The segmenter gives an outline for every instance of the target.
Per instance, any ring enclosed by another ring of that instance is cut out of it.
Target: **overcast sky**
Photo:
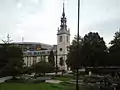
[[[11,37],[11,38],[14,42],[18,41],[22,41],[22,37],[24,37],[24,42],[30,41],[39,42],[49,44],[55,44],[57,43],[56,38],[57,29],[60,25],[60,20],[62,13],[62,6],[63,0],[0,0],[0,43],[2,39],[6,39],[7,34],[9,33]],[[99,33],[104,39],[107,43],[113,38],[114,34],[120,27],[120,0],[81,0],[80,29],[80,35],[83,36],[90,31],[94,31],[99,32]],[[71,35],[71,41],[77,32],[77,1],[79,0],[65,0],[65,10],[67,18],[67,24],[69,29],[70,27]]]

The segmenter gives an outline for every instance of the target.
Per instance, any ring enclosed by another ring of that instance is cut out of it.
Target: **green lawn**
[[[69,81],[74,79],[75,80],[76,79],[75,76],[55,76],[54,79],[64,81]],[[79,77],[80,81],[81,80],[85,78],[85,76],[81,75]]]
[[[54,79],[64,81],[68,81],[74,78],[70,77],[64,76],[57,76],[55,77],[54,78]]]
[[[74,90],[72,85],[72,87],[70,87],[58,84],[50,84],[46,83],[36,84],[27,84],[13,83],[1,83],[0,86],[0,90]]]
[[[75,90],[75,86],[73,85],[69,85],[55,84],[44,83],[36,84],[28,84],[14,83],[1,83],[0,86],[0,90]],[[87,87],[81,86],[80,87],[79,86],[80,90],[98,90],[96,89],[91,87]]]
[[[60,83],[61,84],[57,84],[43,83],[0,83],[0,90],[75,90],[75,85],[74,84],[70,84],[66,82],[70,82],[68,81],[74,78],[70,76],[56,76],[53,78],[58,80],[65,81]],[[93,87],[80,86],[80,88],[79,86],[80,90],[98,90],[93,88]]]

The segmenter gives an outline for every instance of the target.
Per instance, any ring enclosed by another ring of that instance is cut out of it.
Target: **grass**
[[[80,86],[80,88],[79,86],[80,90],[99,90],[99,89],[95,87],[85,86]]]
[[[55,76],[54,79],[63,81],[65,82],[62,82],[59,84],[43,83],[0,83],[0,90],[75,90],[75,85],[73,84],[68,83],[72,78],[73,80],[73,76]],[[80,86],[79,89],[82,90],[99,90],[95,88],[94,87],[86,86]]]
[[[57,80],[65,81],[69,81],[74,78],[67,76],[55,76],[54,79]]]
[[[67,76],[54,76],[54,79],[64,81],[69,81],[74,79],[75,80],[76,79],[75,76],[69,76],[65,75]],[[79,79],[81,80],[85,78],[85,76],[81,75],[79,75]]]
[[[74,90],[74,87],[73,86],[71,87],[66,86],[58,84],[51,84],[47,83],[33,84],[22,84],[18,83],[20,84],[16,83],[1,83],[0,86],[0,90]]]
[[[22,84],[18,83],[20,84],[16,83],[1,83],[0,86],[0,90],[75,90],[75,85],[69,85],[55,84],[44,83],[36,84]],[[80,86],[79,89],[82,90],[98,90],[98,89],[91,87],[84,86]]]

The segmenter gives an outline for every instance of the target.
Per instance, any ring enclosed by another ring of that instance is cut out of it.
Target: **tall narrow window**
[[[64,64],[64,62],[63,57],[60,57],[59,65],[60,64],[62,67]]]
[[[69,39],[68,36],[66,38],[68,43]]]
[[[59,41],[62,42],[62,36],[60,36]]]

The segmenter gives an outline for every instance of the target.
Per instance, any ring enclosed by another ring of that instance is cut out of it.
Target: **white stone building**
[[[68,52],[68,48],[70,44],[70,31],[71,30],[67,29],[67,20],[65,16],[64,6],[64,2],[63,4],[63,11],[61,19],[61,21],[60,30],[58,27],[57,38],[57,56],[58,54],[57,60],[59,64],[58,63],[58,67],[60,67],[66,70],[67,70],[67,68],[66,61]],[[63,61],[63,65],[60,65],[60,62]]]
[[[13,43],[19,45],[23,48],[24,48],[24,47],[28,49],[24,49],[26,50],[23,49],[24,58],[24,63],[25,61],[26,66],[28,66],[28,67],[35,63],[39,62],[43,59],[47,61],[48,61],[48,55],[49,55],[51,50],[53,50],[55,57],[55,65],[57,62],[57,66],[61,69],[67,70],[67,68],[66,61],[68,52],[68,48],[70,44],[70,31],[67,27],[67,20],[65,15],[64,6],[64,2],[63,4],[63,10],[61,20],[61,24],[59,28],[58,27],[57,36],[57,45],[48,45],[40,43],[30,42],[23,42]],[[37,50],[36,47],[39,48],[45,48],[43,49]],[[63,62],[62,65],[60,64],[61,60]],[[56,59],[57,57],[57,61]]]
[[[38,51],[25,51],[24,54],[24,61],[27,67],[28,65],[28,67],[36,63],[41,61],[42,60],[46,60],[44,61],[48,62],[48,57],[50,53],[51,50],[42,50]],[[56,50],[53,50],[54,54],[54,57],[56,61]]]

